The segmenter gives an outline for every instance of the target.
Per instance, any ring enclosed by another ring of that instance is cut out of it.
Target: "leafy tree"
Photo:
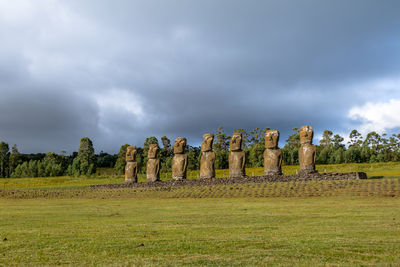
[[[97,167],[108,168],[113,168],[115,165],[118,155],[112,155],[101,151],[98,155],[94,155],[96,156],[96,163]]]
[[[362,142],[362,136],[358,131],[354,129],[354,131],[353,129],[349,136],[350,140],[349,143],[348,141],[349,146],[361,146]]]
[[[229,160],[228,162],[229,151],[225,150],[221,150],[219,149],[214,151],[216,156],[215,159],[215,168],[218,169],[225,169],[229,168]]]
[[[246,167],[261,167],[264,165],[263,154],[265,150],[265,131],[271,128],[267,127],[263,130],[262,130],[258,128],[251,130],[248,139],[249,137],[249,143],[250,145],[246,148],[245,149],[247,161],[246,163]]]
[[[264,131],[258,128],[256,128],[252,130],[251,129],[250,134],[249,141],[251,145],[260,144],[260,143],[264,143],[265,131],[264,129]]]
[[[61,156],[51,152],[46,154],[46,157],[42,160],[31,160],[28,162],[26,161],[18,165],[12,173],[11,176],[16,178],[23,177],[52,177],[64,175],[66,170],[63,167],[62,160]]]
[[[0,144],[0,177],[4,177],[2,178],[8,177],[9,158],[9,147],[8,143],[2,142]]]
[[[114,167],[114,172],[117,174],[124,174],[125,170],[126,160],[125,162],[126,151],[129,144],[125,144],[123,145],[122,145],[118,154],[118,159],[117,157],[116,163]]]
[[[344,149],[345,147],[346,146],[342,143],[344,140],[345,139],[341,136],[337,134],[335,134],[332,141],[334,146],[336,149],[340,148]]]
[[[11,153],[9,159],[9,171],[10,175],[18,165],[22,163],[21,156],[17,148],[17,145],[15,144],[12,145]]]
[[[326,147],[332,144],[332,135],[333,135],[332,131],[328,130],[324,130],[322,137],[322,139],[320,141],[320,145],[324,147]]]
[[[199,147],[195,147],[188,145],[188,170],[199,170],[200,168],[201,148]]]
[[[229,142],[231,137],[228,135],[226,135],[222,126],[221,126],[217,129],[216,138],[216,142],[214,142],[213,147],[215,151],[228,151],[229,149]]]
[[[263,143],[257,142],[259,143],[254,143],[249,147],[248,152],[249,150],[248,157],[246,154],[246,158],[248,158],[248,167],[262,167],[264,162],[263,158],[263,154],[265,149],[265,147]]]
[[[215,161],[215,168],[218,169],[225,169],[229,167],[229,163],[228,159],[229,153],[229,142],[231,137],[229,135],[225,134],[224,130],[222,126],[220,126],[217,130],[216,136],[216,140],[213,145],[213,148],[216,156]]]
[[[73,161],[71,168],[68,168],[68,171],[69,175],[78,176],[84,175],[89,176],[94,173],[96,172],[96,159],[95,157],[93,144],[91,140],[87,137],[83,137],[80,142],[80,146],[78,151],[78,155]]]
[[[294,128],[292,129],[294,133],[291,134],[286,141],[286,143],[282,149],[282,157],[285,164],[289,165],[293,165],[298,164],[298,152],[300,145],[300,131],[298,128]]]
[[[172,167],[172,162],[173,152],[170,139],[165,136],[164,135],[161,139],[163,146],[160,150],[160,158],[161,172],[170,172]]]
[[[318,164],[328,164],[330,160],[332,152],[332,150],[331,146],[321,146],[317,148],[317,156],[316,160]]]

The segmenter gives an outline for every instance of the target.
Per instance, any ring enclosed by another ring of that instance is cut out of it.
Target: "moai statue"
[[[184,151],[186,146],[186,138],[182,137],[179,137],[175,139],[174,150],[174,156],[172,160],[172,179],[177,180],[179,180],[186,179],[186,175],[188,160],[188,155],[183,153],[185,152]]]
[[[147,168],[146,172],[147,180],[148,182],[152,182],[159,181],[160,179],[160,160],[156,157],[158,156],[159,146],[156,144],[150,144],[149,146],[148,155]]]
[[[234,133],[231,139],[230,144],[229,165],[229,171],[230,177],[244,177],[245,175],[245,152],[241,149],[242,143],[242,134],[240,133]]]
[[[278,130],[267,130],[265,133],[265,148],[266,148],[264,152],[264,167],[265,175],[282,175],[281,167],[282,163],[282,152],[280,148],[278,146],[279,138],[280,134]]]
[[[212,151],[212,148],[214,136],[213,134],[204,134],[203,137],[203,141],[201,145],[201,151],[200,172],[200,178],[215,178],[215,169],[214,165],[215,159],[215,152]]]
[[[312,144],[313,134],[313,130],[311,126],[302,126],[300,129],[300,143],[301,145],[299,151],[299,153],[300,173],[303,174],[315,173],[316,172],[315,168],[316,154],[316,146]]]
[[[136,160],[136,155],[137,153],[136,146],[128,146],[127,149],[126,154],[126,158],[125,177],[125,182],[130,183],[135,183],[137,182],[138,170],[138,164]]]

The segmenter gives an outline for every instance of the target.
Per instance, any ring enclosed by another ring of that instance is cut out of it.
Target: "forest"
[[[95,155],[93,143],[88,137],[83,137],[80,142],[79,152],[74,152],[70,155],[66,155],[65,150],[58,154],[51,152],[47,153],[25,154],[19,153],[15,143],[10,149],[9,144],[4,141],[0,143],[0,178],[13,177],[17,178],[21,177],[90,176],[95,174],[97,168],[113,168],[116,176],[124,173],[126,148],[129,144],[122,145],[118,154],[109,154],[102,151]],[[385,134],[381,135],[374,131],[369,133],[364,137],[356,130],[351,131],[348,138],[349,142],[345,145],[343,137],[328,130],[324,130],[322,137],[317,146],[317,164],[363,163],[400,161],[400,134],[393,134],[389,137]],[[246,167],[254,168],[263,166],[264,138],[264,132],[270,128],[261,129],[257,128],[250,131],[238,128],[234,132],[241,132],[243,137],[242,147],[246,154]],[[140,173],[145,173],[146,169],[147,155],[149,144],[158,144],[160,148],[159,156],[161,163],[161,173],[170,172],[173,153],[173,143],[168,137],[164,136],[159,140],[153,136],[145,139],[143,146],[137,148],[137,158]],[[213,146],[216,156],[215,169],[228,169],[229,142],[231,137],[226,133],[221,125],[216,131]],[[293,127],[293,132],[288,138],[282,148],[283,164],[288,165],[298,165],[298,150],[300,146],[299,129]],[[200,147],[188,145],[186,149],[189,159],[188,170],[199,170],[201,152]]]

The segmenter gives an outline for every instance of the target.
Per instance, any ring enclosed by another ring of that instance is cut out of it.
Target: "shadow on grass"
[[[368,177],[368,179],[382,179],[385,177],[383,176],[372,176]]]

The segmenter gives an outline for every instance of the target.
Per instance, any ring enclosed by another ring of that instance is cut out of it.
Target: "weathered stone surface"
[[[203,135],[203,140],[201,144],[201,151],[204,152],[212,151],[212,147],[214,138],[214,134],[207,133]]]
[[[231,139],[230,144],[229,165],[229,173],[230,177],[241,177],[245,176],[245,153],[242,149],[242,134],[240,133],[234,133]]]
[[[136,162],[128,162],[126,163],[125,172],[125,182],[132,183],[134,182],[135,184],[137,181],[138,167],[138,163]]]
[[[160,160],[157,158],[158,154],[159,148],[157,144],[151,144],[149,145],[148,156],[147,167],[146,172],[147,180],[148,182],[152,182],[159,181],[160,179]]]
[[[300,141],[301,145],[299,149],[299,153],[300,173],[308,174],[317,172],[316,171],[315,167],[316,155],[316,146],[312,144],[313,134],[313,128],[310,126],[302,126],[300,129]]]
[[[128,148],[127,146],[126,158],[125,177],[125,182],[129,182],[130,183],[135,182],[136,184],[137,180],[138,168],[138,164],[136,161],[136,159],[137,151],[135,146],[129,146]]]
[[[264,169],[265,175],[281,175],[282,173],[281,169],[282,161],[282,152],[280,148],[278,148],[279,136],[280,136],[279,131],[275,130],[268,130],[265,134],[265,145],[266,149],[264,152]]]
[[[184,153],[186,146],[187,142],[186,138],[182,137],[179,137],[175,139],[174,148],[173,146],[174,154],[184,154]]]
[[[324,180],[350,180],[367,179],[366,174],[361,172],[353,172],[349,173],[315,173],[309,174],[287,175],[275,175],[263,176],[243,177],[229,178],[207,179],[179,180],[181,181],[166,181],[154,183],[143,183],[121,184],[94,185],[90,187],[93,189],[102,188],[122,188],[124,187],[141,188],[147,187],[156,188],[161,191],[170,191],[171,189],[183,186],[204,186],[241,184],[256,183],[264,183],[262,184],[277,182],[302,182]],[[316,190],[315,193],[322,193],[323,191]],[[340,186],[340,183],[335,184]]]
[[[215,159],[215,152],[212,151],[212,147],[214,136],[213,134],[204,134],[203,137],[203,141],[201,145],[201,154],[202,152],[200,163],[200,178],[214,178],[215,176],[215,169],[214,165]]]
[[[186,138],[180,137],[179,137],[175,139],[174,148],[174,156],[172,160],[172,179],[175,180],[179,180],[186,179],[187,166],[188,162],[188,158],[187,154],[184,154],[184,153],[186,146]]]

